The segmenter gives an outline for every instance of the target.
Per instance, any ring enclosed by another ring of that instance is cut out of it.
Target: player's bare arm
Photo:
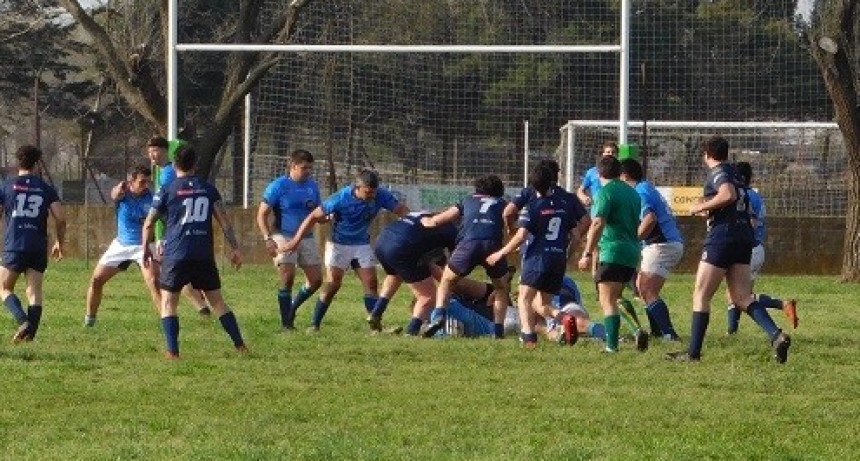
[[[728,183],[720,185],[716,194],[710,198],[698,203],[691,205],[690,209],[691,213],[696,214],[707,211],[721,209],[737,200],[737,193],[734,186]]]
[[[497,263],[509,254],[516,250],[526,239],[528,231],[524,228],[520,228],[509,240],[507,244],[495,252],[489,255],[486,259],[487,264],[494,265]]]
[[[284,244],[279,244],[278,251],[285,252],[290,252],[295,250],[301,241],[310,231],[317,222],[323,222],[327,220],[327,217],[324,211],[321,207],[317,207],[305,218],[297,230],[295,236],[289,241]]]
[[[58,261],[63,258],[63,246],[65,241],[66,227],[66,221],[64,211],[61,203],[58,201],[52,203],[49,209],[50,213],[53,217],[55,224],[56,240],[51,251],[52,256]]]
[[[648,212],[641,220],[637,230],[637,237],[641,240],[646,238],[651,233],[654,228],[656,224],[656,215],[652,212]]]
[[[398,203],[398,205],[391,211],[399,217],[403,217],[404,216],[410,212],[409,208],[404,204],[402,203]]]
[[[592,202],[592,198],[587,194],[585,188],[581,186],[576,190],[576,195],[585,207],[591,206]]]
[[[155,235],[155,223],[163,217],[160,212],[155,208],[151,208],[144,222],[142,231],[143,235],[143,249],[144,257],[143,259],[145,267],[149,267],[153,260],[153,256],[149,245],[154,241]]]
[[[505,224],[508,234],[513,234],[516,230],[516,218],[519,211],[517,207],[513,202],[509,202],[505,207],[503,211],[503,220]]]
[[[578,263],[579,270],[586,270],[591,268],[592,255],[596,248],[605,226],[605,218],[598,216],[592,219],[587,235],[585,247],[582,255]]]
[[[121,200],[125,194],[127,190],[127,181],[122,181],[112,188],[110,193],[111,199],[115,202]]]
[[[272,257],[277,253],[277,245],[272,238],[272,234],[269,222],[269,217],[272,211],[272,207],[268,204],[262,201],[259,206],[256,218],[258,227],[262,234],[266,249]]]
[[[220,227],[222,228],[225,240],[231,248],[230,260],[232,266],[236,269],[241,268],[242,262],[241,254],[238,241],[236,237],[235,232],[230,219],[223,202],[219,200],[213,204],[213,214]]]
[[[432,216],[421,218],[421,224],[426,227],[436,227],[453,221],[460,216],[460,210],[456,207],[451,207],[440,213]]]

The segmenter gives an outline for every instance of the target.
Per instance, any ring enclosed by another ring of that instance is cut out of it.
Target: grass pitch
[[[584,341],[569,349],[542,341],[536,351],[522,350],[515,338],[425,340],[367,335],[359,281],[349,275],[317,335],[278,333],[275,271],[269,266],[248,266],[237,272],[222,268],[225,296],[235,311],[252,353],[239,358],[216,319],[200,320],[186,302],[180,307],[182,360],[164,361],[161,328],[136,269],[120,275],[108,283],[97,326],[83,328],[84,299],[90,269],[81,261],[63,261],[48,268],[43,328],[35,342],[14,346],[5,339],[0,351],[3,391],[0,395],[0,457],[7,459],[689,459],[860,459],[855,416],[860,414],[857,323],[860,286],[843,284],[830,277],[763,277],[756,291],[799,299],[800,329],[791,332],[794,340],[787,365],[773,363],[765,337],[748,317],[743,319],[739,335],[725,338],[724,304],[715,305],[701,363],[666,363],[661,355],[682,346],[654,341],[648,353],[637,353],[631,343],[622,343],[621,353],[607,357],[596,342]],[[671,278],[664,293],[679,331],[687,340],[692,276],[680,275]],[[405,288],[388,307],[387,324],[404,324],[408,319]],[[600,318],[592,286],[583,274],[576,274],[591,314]],[[297,325],[308,324],[313,298],[299,312]],[[15,326],[6,314],[6,331],[9,338]],[[773,312],[778,324],[787,324],[781,312]]]

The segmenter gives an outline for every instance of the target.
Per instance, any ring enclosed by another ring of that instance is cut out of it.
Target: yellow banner
[[[690,206],[701,199],[703,191],[702,187],[657,187],[657,189],[665,199],[675,215],[682,216],[690,216]]]

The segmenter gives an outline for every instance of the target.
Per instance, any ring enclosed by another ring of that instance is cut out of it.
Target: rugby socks
[[[304,284],[298,291],[295,298],[293,298],[292,305],[292,312],[293,320],[295,317],[295,313],[300,306],[308,299],[311,297],[316,290],[311,290]]]
[[[729,304],[727,314],[727,334],[735,334],[739,327],[739,323],[741,316],[741,310],[733,304]]]
[[[382,318],[388,306],[389,299],[384,297],[379,297],[376,301],[375,305],[370,313],[371,316],[375,318]]]
[[[605,329],[605,339],[607,351],[611,351],[614,352],[618,350],[620,322],[620,316],[617,314],[605,316],[603,322]]]
[[[97,317],[94,315],[85,314],[84,322],[84,326],[87,327],[93,327],[96,323]]]
[[[235,348],[239,348],[245,345],[240,331],[236,317],[232,311],[229,311],[218,318],[223,328],[227,333],[233,342]]]
[[[321,298],[318,298],[312,317],[312,327],[319,329],[323,318],[328,310],[330,303],[322,300]]]
[[[771,317],[768,313],[763,304],[759,301],[755,301],[747,307],[746,312],[768,335],[772,341],[780,331]]]
[[[168,353],[178,355],[179,353],[179,346],[178,339],[180,327],[178,317],[174,315],[161,318],[162,328],[165,338]]]
[[[691,324],[691,333],[690,342],[688,348],[688,356],[693,359],[699,359],[701,355],[701,351],[706,331],[709,323],[710,313],[708,312],[694,312],[692,313]]]
[[[376,304],[377,298],[376,296],[370,295],[365,294],[363,299],[364,301],[365,308],[368,314],[371,314]]]
[[[293,312],[291,295],[291,291],[283,288],[278,290],[278,294],[277,296],[282,327],[293,327]]]
[[[641,328],[641,324],[639,320],[634,307],[630,301],[623,297],[618,300],[617,304],[619,309],[619,313],[634,333]]]
[[[27,316],[23,309],[20,299],[13,293],[8,296],[4,299],[4,303],[7,309],[12,315],[15,319],[17,324],[21,325],[20,324],[28,320]]]
[[[605,341],[606,333],[606,329],[602,323],[593,322],[589,322],[587,329],[588,334],[592,337]]]
[[[32,305],[28,307],[27,316],[29,323],[29,333],[30,339],[35,339],[36,334],[38,330],[42,314],[42,305]]]
[[[533,332],[531,333],[521,333],[520,337],[523,344],[536,344],[538,339],[538,337],[537,333]]]
[[[659,298],[645,308],[648,317],[653,319],[657,331],[664,335],[669,335],[674,338],[678,338],[678,335],[674,328],[666,303],[660,298]]]
[[[783,303],[782,299],[773,298],[765,294],[759,294],[757,297],[758,302],[766,308],[783,310]]]
[[[504,326],[504,324],[496,323],[494,323],[494,335],[496,339],[504,339],[505,335]]]
[[[415,336],[419,335],[420,328],[423,323],[422,319],[416,317],[412,317],[409,323],[406,328],[406,335]]]

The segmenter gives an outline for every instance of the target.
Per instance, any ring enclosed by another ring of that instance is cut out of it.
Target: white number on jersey
[[[12,213],[12,217],[20,217],[35,218],[39,216],[40,211],[44,198],[38,195],[29,195],[21,193],[16,195],[16,206]]]
[[[487,213],[487,212],[491,206],[498,202],[498,199],[494,198],[486,197],[482,197],[481,200],[482,204],[479,210],[479,212],[483,214]]]
[[[545,240],[550,241],[554,241],[558,239],[562,221],[561,217],[555,216],[550,219],[547,226],[547,232],[545,235]]]
[[[181,222],[182,225],[189,223],[204,222],[207,218],[209,206],[209,198],[205,196],[199,196],[201,197],[187,198],[182,202],[185,207],[185,213]]]

